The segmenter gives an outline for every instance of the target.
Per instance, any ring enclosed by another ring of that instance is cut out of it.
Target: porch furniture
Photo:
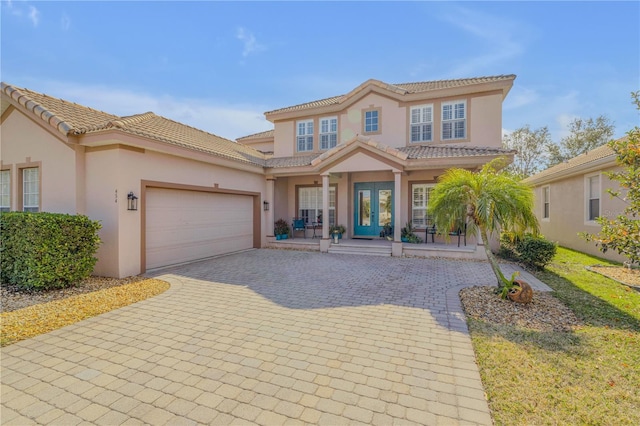
[[[428,242],[428,236],[431,235],[431,239],[433,244],[435,242],[434,239],[434,238],[437,232],[436,230],[436,226],[434,225],[432,226],[427,226],[425,229],[425,244],[429,243]]]
[[[312,238],[316,238],[317,237],[316,232],[316,229],[318,229],[322,230],[322,222],[320,221],[314,221],[307,227],[309,227],[313,230],[313,234]],[[320,235],[318,237],[319,238],[322,236]]]
[[[292,229],[292,238],[296,237],[295,236],[295,232],[298,231],[302,231],[304,239],[305,237],[306,239],[306,228],[304,219],[293,218]]]
[[[460,247],[460,243],[461,237],[464,237],[464,243],[465,247],[467,245],[466,240],[466,234],[467,224],[465,223],[464,225],[454,230],[449,233],[450,236],[457,236],[458,238],[458,247]]]

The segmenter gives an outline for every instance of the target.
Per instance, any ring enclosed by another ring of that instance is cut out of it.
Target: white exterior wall
[[[66,144],[42,127],[35,125],[33,121],[17,110],[12,110],[3,122],[1,128],[1,138],[0,159],[3,168],[9,166],[11,170],[11,210],[19,210],[18,191],[21,191],[22,185],[18,180],[20,176],[17,169],[28,163],[40,163],[40,211],[71,214],[82,213],[82,206],[77,206],[76,199],[76,154],[74,148]]]

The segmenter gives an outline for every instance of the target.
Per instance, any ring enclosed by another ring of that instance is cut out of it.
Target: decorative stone
[[[520,280],[514,280],[514,287],[510,290],[508,294],[508,298],[513,301],[519,303],[530,303],[533,299],[533,291],[530,285],[524,281]]]

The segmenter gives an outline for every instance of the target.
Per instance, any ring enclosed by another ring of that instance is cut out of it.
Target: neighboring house
[[[386,223],[394,227],[393,255],[403,255],[399,229],[409,220],[424,231],[429,193],[439,175],[452,166],[476,170],[496,157],[513,158],[513,151],[501,149],[502,104],[516,76],[500,76],[391,85],[372,79],[343,95],[267,112],[265,117],[275,125],[273,130],[241,138],[237,143],[150,113],[120,117],[3,83],[2,97],[0,169],[2,210],[46,211],[84,214],[102,223],[101,239],[95,274],[119,277],[137,274],[153,268],[266,245],[273,240],[273,226],[275,219],[301,217],[309,224],[323,217],[319,249],[325,253],[330,246],[329,225],[345,224],[348,237],[377,238]],[[138,196],[138,211],[127,211],[127,195]]]
[[[569,248],[615,261],[625,261],[624,257],[611,250],[601,253],[594,242],[588,242],[578,235],[583,232],[595,234],[599,232],[600,226],[595,220],[599,215],[612,219],[623,213],[626,204],[622,199],[612,197],[607,193],[607,189],[620,190],[619,184],[607,177],[606,172],[619,171],[615,152],[606,144],[525,179],[523,182],[533,187],[535,195],[535,213],[539,221],[542,234],[548,239]]]

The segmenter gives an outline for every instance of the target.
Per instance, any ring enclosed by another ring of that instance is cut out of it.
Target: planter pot
[[[288,235],[287,234],[283,234],[281,237],[281,239],[288,239]]]
[[[404,237],[401,237],[401,241],[405,243],[408,242],[408,238]]]
[[[513,301],[519,303],[530,303],[533,298],[533,291],[529,284],[521,280],[514,280],[515,286],[510,290],[508,294],[508,298]]]
[[[278,235],[280,234],[276,235],[276,240],[281,240],[282,239],[282,235]]]

